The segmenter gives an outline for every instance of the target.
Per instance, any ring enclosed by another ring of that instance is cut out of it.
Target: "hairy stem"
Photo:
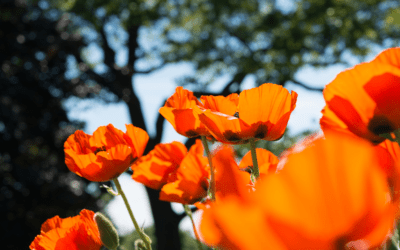
[[[113,180],[116,186],[118,192],[122,197],[127,208],[129,214],[134,225],[136,230],[143,241],[145,243],[147,250],[151,250],[151,245],[150,238],[146,235],[144,233],[139,226],[134,216],[130,206],[126,197],[117,178],[114,178]]]
[[[214,169],[212,163],[212,159],[210,151],[208,145],[207,140],[205,136],[201,136],[201,139],[206,152],[209,163],[211,176],[210,185],[209,189],[210,189],[211,196],[211,200],[214,201],[215,201],[215,182]]]
[[[251,138],[249,142],[250,143],[250,147],[251,153],[253,164],[253,174],[256,180],[258,179],[260,174],[259,173],[258,163],[257,159],[255,143],[255,139],[253,138]]]
[[[201,241],[200,240],[197,230],[195,226],[194,220],[193,219],[191,210],[188,205],[184,204],[183,205],[184,209],[186,214],[187,214],[191,221],[193,228],[195,236],[197,240],[198,248],[199,250],[203,250]]]

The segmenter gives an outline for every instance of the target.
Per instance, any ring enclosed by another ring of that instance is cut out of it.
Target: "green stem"
[[[214,169],[212,163],[212,159],[211,155],[206,138],[205,136],[201,136],[201,138],[204,148],[205,149],[209,164],[210,168],[211,178],[210,183],[210,187],[209,187],[211,195],[211,200],[214,201],[215,201],[215,176]]]
[[[256,180],[258,179],[260,174],[259,173],[259,169],[257,159],[255,143],[255,139],[253,138],[252,137],[249,141],[250,145],[251,153],[253,164],[253,173]]]
[[[114,182],[118,192],[122,197],[127,208],[129,214],[134,225],[136,230],[143,241],[145,243],[147,250],[151,250],[151,244],[148,236],[144,234],[144,233],[139,226],[134,216],[130,206],[126,197],[117,178],[114,178],[113,180]]]
[[[394,130],[395,137],[395,141],[400,145],[400,129],[395,129],[397,130]]]
[[[201,241],[200,240],[199,236],[197,232],[197,230],[195,226],[194,220],[193,219],[191,210],[188,205],[184,204],[183,205],[184,209],[186,214],[187,214],[190,219],[192,223],[193,228],[195,236],[196,237],[199,250],[203,250]]]

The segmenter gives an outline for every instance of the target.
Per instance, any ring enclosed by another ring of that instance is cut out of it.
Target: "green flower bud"
[[[119,245],[119,237],[117,231],[110,220],[104,215],[102,213],[98,212],[94,214],[94,220],[96,223],[99,229],[100,234],[100,238],[104,246],[109,249],[116,249]]]
[[[135,246],[135,250],[147,250],[145,243],[144,244],[143,240],[139,239],[137,239],[134,244]]]

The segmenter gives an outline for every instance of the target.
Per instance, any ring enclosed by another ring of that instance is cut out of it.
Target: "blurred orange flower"
[[[142,157],[131,166],[133,173],[132,178],[137,181],[153,189],[160,190],[160,199],[166,201],[177,202],[185,204],[191,204],[203,198],[207,195],[208,183],[210,172],[207,159],[204,155],[204,149],[200,140],[196,140],[196,142],[187,153],[186,146],[179,142],[175,142],[163,144],[159,144],[151,151],[147,155]]]
[[[53,250],[57,249],[80,250],[99,250],[102,245],[100,238],[100,234],[97,226],[93,219],[94,215],[94,212],[89,210],[83,209],[78,216],[61,219],[58,215],[45,221],[42,225],[41,230],[41,234],[35,237],[34,241],[29,246],[31,250]]]
[[[99,127],[93,134],[93,136],[87,134],[80,130],[77,131],[68,138],[64,144],[65,162],[68,168],[74,173],[91,181],[100,182],[105,182],[117,177],[125,171],[130,165],[134,161],[143,154],[146,145],[149,138],[147,133],[143,130],[132,125],[126,125],[126,134],[117,129],[111,124]]]
[[[395,162],[399,162],[400,164],[400,147],[398,143],[397,142],[393,142],[389,140],[386,140],[379,144],[378,143],[378,147],[381,147],[387,150],[387,151]]]
[[[378,135],[392,132],[396,129],[400,128],[400,97],[400,48],[393,48],[384,51],[378,55],[375,59],[367,63],[361,63],[352,68],[339,73],[331,83],[327,85],[323,93],[326,101],[326,105],[322,112],[323,116],[320,121],[323,130],[332,129],[344,131],[350,131],[358,136],[365,138],[377,144],[386,139]]]
[[[278,157],[276,156],[271,152],[265,149],[261,148],[256,148],[256,151],[257,159],[259,167],[260,177],[263,177],[271,173],[275,173],[276,172],[279,161]],[[252,173],[253,169],[253,163],[252,158],[250,150],[242,159],[239,165],[239,169],[240,169],[247,172]]]
[[[216,176],[216,197],[217,202],[231,196],[239,197],[245,199],[246,195],[251,191],[251,186],[249,185],[250,175],[246,172],[240,171],[235,159],[234,151],[231,147],[225,146],[220,147],[213,158],[213,165],[215,166]]]
[[[225,143],[236,144],[247,143],[250,138],[269,140],[276,140],[282,137],[285,130],[291,113],[295,108],[297,97],[297,93],[293,91],[291,94],[285,89],[282,86],[270,83],[266,83],[256,88],[242,91],[238,97],[236,94],[226,97],[214,96],[204,96],[200,99],[204,102],[205,111],[198,115],[200,119],[218,141]]]
[[[277,175],[269,175],[257,182],[255,190],[247,195],[233,195],[211,205],[209,209],[205,209],[201,225],[201,231],[206,242],[212,245],[231,250],[264,249],[369,249],[380,246],[387,238],[393,228],[398,203],[391,199],[389,186],[376,150],[369,143],[357,138],[335,133],[326,133],[326,138],[316,140],[300,152],[294,152],[287,157],[284,168]]]
[[[249,197],[253,187],[249,185],[250,175],[246,172],[240,171],[234,157],[233,149],[224,145],[222,148],[218,149],[213,158],[213,164],[216,169],[216,201],[203,204],[196,203],[197,208],[204,209],[200,226],[201,235],[204,241],[209,244],[224,249],[239,249],[237,245],[233,242],[235,238],[246,239],[250,241],[255,238],[252,236],[263,234],[258,225],[254,226],[253,219],[258,221],[263,217],[258,217],[260,213],[258,208],[250,205],[252,201]],[[266,237],[262,236],[261,240]]]
[[[213,163],[212,163],[215,168],[215,182],[216,180],[215,194],[216,198],[215,201],[211,201],[211,199],[207,199],[200,202],[193,204],[200,209],[206,209],[209,205],[214,203],[218,203],[228,197],[232,196],[245,198],[247,193],[251,191],[253,186],[250,181],[250,174],[245,171],[241,171],[238,166],[235,159],[235,154],[233,148],[226,145],[223,145],[215,150],[214,155],[212,159]]]
[[[184,136],[189,137],[206,136],[210,135],[208,129],[201,123],[199,119],[198,114],[202,112],[200,108],[203,108],[203,104],[195,97],[191,91],[187,90],[182,87],[177,87],[175,92],[172,96],[168,98],[164,106],[159,109],[160,114],[171,124],[178,133]]]
[[[396,190],[400,190],[400,147],[397,142],[393,142],[389,140],[386,140],[376,146],[377,153],[380,155],[379,160],[383,169],[387,176],[389,185],[392,191],[392,198],[397,201],[400,201],[400,193],[393,192]],[[398,215],[400,216],[400,210]]]
[[[203,155],[204,149],[201,140],[196,140],[196,144],[193,145],[182,161],[174,174],[176,176],[176,180],[171,180],[161,188],[160,196],[160,200],[185,204],[192,204],[207,196],[207,192],[209,184],[208,179],[210,176],[210,171],[207,158]]]

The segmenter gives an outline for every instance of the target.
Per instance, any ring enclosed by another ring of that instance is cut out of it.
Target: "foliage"
[[[216,77],[227,74],[232,77],[232,90],[236,91],[246,76],[254,76],[257,84],[271,82],[283,85],[290,81],[312,90],[319,90],[295,80],[295,73],[304,65],[325,66],[340,63],[347,64],[350,55],[362,57],[368,54],[374,45],[388,47],[398,44],[399,29],[396,29],[399,9],[399,2],[391,0],[379,1],[380,0],[359,1],[342,0],[338,1],[296,0],[288,1],[286,6],[280,6],[276,1],[270,0],[236,1],[222,2],[214,0],[180,1],[169,1],[161,0],[132,2],[124,0],[107,2],[99,0],[95,1],[70,1],[66,4],[58,1],[51,1],[53,5],[85,19],[90,27],[102,33],[109,29],[108,36],[112,36],[119,48],[128,48],[129,59],[121,66],[129,72],[140,73],[140,65],[147,65],[147,69],[157,68],[169,63],[188,61],[193,63],[197,74],[181,79],[181,84],[195,83],[200,90],[205,85],[213,82]],[[109,25],[119,26],[122,30],[105,28]],[[108,67],[107,54],[103,61]],[[94,10],[95,16],[87,10]]]
[[[348,55],[364,56],[369,53],[373,45],[388,47],[398,44],[399,29],[394,28],[393,24],[397,19],[399,5],[398,1],[381,1],[377,0],[361,1],[342,0],[338,1],[324,0],[299,0],[287,1],[286,6],[278,6],[277,1],[236,1],[222,2],[215,0],[201,0],[197,1],[167,1],[168,11],[166,24],[163,33],[163,37],[168,49],[160,52],[165,62],[174,62],[184,60],[192,62],[196,65],[196,76],[183,79],[182,83],[194,83],[207,84],[212,82],[216,77],[226,74],[234,76],[239,84],[247,76],[253,76],[257,84],[268,82],[277,83],[283,85],[289,81],[305,86],[294,79],[296,72],[305,65],[310,65],[318,67],[341,63],[346,64],[348,59]]]
[[[40,230],[41,224],[47,219],[57,215],[63,217],[72,216],[84,208],[98,210],[105,205],[99,197],[101,192],[80,177],[75,176],[66,167],[64,163],[63,143],[69,134],[84,126],[82,122],[70,121],[63,106],[63,99],[78,93],[78,84],[73,86],[62,77],[67,70],[66,60],[70,49],[79,42],[73,34],[68,33],[67,24],[61,20],[44,14],[40,8],[26,5],[19,1],[3,1],[0,5],[1,12],[0,21],[2,28],[0,32],[0,159],[0,181],[2,185],[0,191],[0,212],[2,216],[1,226],[3,245],[6,249],[26,249]]]

